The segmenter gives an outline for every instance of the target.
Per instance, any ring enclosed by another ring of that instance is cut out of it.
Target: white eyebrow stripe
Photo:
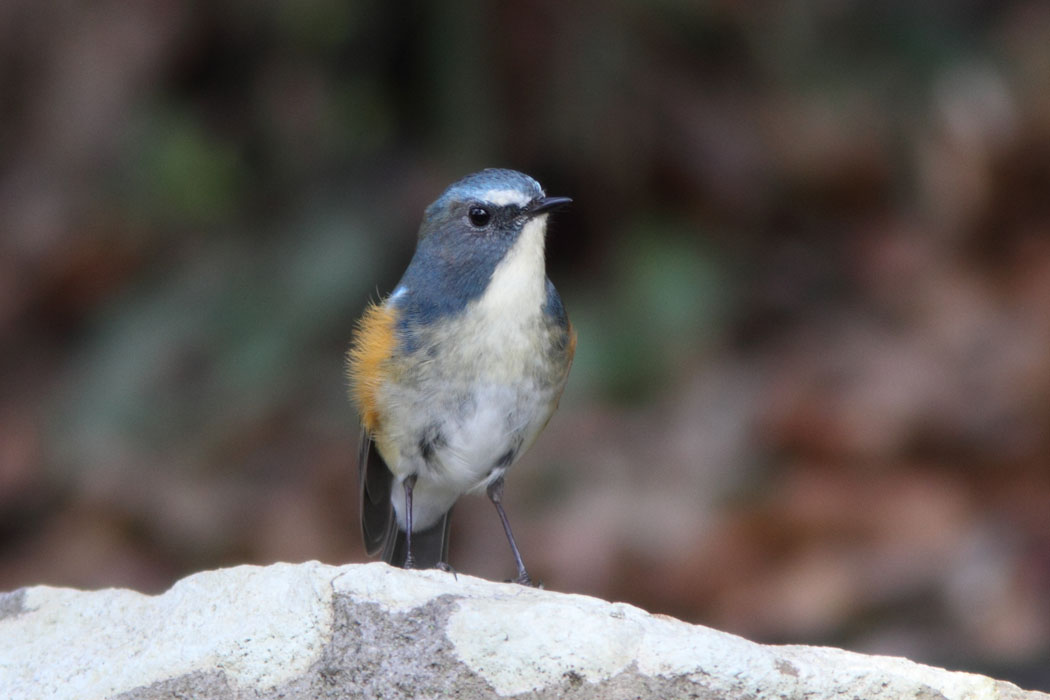
[[[514,204],[518,206],[523,206],[527,204],[532,200],[524,193],[514,189],[495,189],[487,191],[483,198],[486,201],[498,206],[505,206],[510,204]]]

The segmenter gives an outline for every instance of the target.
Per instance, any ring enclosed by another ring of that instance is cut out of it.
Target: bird
[[[576,334],[560,297],[546,273],[545,242],[549,214],[571,203],[571,198],[548,196],[534,178],[514,170],[489,168],[457,180],[425,209],[414,253],[400,281],[386,298],[369,304],[356,325],[346,360],[351,399],[360,415],[362,430],[358,468],[360,517],[366,553],[403,568],[438,568],[449,570],[448,549],[452,507],[462,494],[484,491],[496,509],[518,570],[514,582],[533,585],[513,536],[502,501],[506,473],[534,442],[558,406],[575,354]]]

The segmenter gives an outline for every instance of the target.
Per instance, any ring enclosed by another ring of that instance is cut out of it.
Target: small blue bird
[[[361,520],[366,549],[371,556],[380,551],[386,562],[406,568],[447,568],[450,510],[461,494],[485,488],[499,515],[517,565],[517,583],[531,584],[501,502],[505,473],[532,444],[554,412],[566,382],[575,350],[576,337],[556,289],[546,275],[544,250],[548,213],[572,201],[566,197],[548,197],[534,179],[515,170],[487,169],[457,181],[426,209],[413,258],[396,288],[385,300],[364,311],[347,357],[351,394],[364,424],[359,467]]]

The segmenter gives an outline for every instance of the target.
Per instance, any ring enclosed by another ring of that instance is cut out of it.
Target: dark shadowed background
[[[1031,688],[1050,688],[1050,5],[1038,2],[577,2],[173,2],[0,3],[0,590],[38,583],[160,591],[198,569],[282,560],[363,561],[355,504],[356,418],[346,399],[341,357],[365,301],[390,291],[411,254],[421,211],[451,181],[486,165],[519,168],[577,203],[551,225],[548,266],[579,332],[579,351],[560,412],[508,479],[507,506],[531,571],[550,588],[621,600],[765,641],[832,644],[1005,676]],[[474,496],[457,506],[451,560],[459,571],[504,580],[514,568],[490,503]]]

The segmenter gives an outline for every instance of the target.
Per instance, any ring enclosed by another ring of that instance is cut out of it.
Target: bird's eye
[[[468,212],[468,217],[471,224],[478,228],[483,228],[488,224],[491,218],[491,215],[488,209],[480,206],[472,206]]]

